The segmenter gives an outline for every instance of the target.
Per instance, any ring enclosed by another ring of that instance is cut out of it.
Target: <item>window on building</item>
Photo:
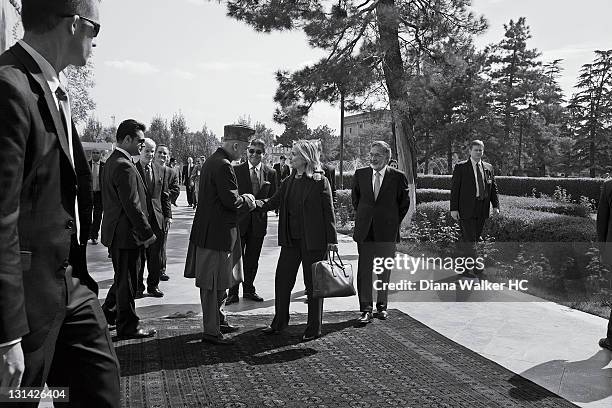
[[[348,129],[350,134],[351,132],[352,134],[352,128],[350,127]]]
[[[363,128],[363,124],[359,124],[359,128],[362,129]]]

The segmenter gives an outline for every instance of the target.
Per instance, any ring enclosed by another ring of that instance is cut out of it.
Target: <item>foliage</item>
[[[153,139],[157,144],[164,144],[170,148],[172,135],[167,122],[164,118],[158,115],[153,118],[150,125],[145,133],[146,137]]]

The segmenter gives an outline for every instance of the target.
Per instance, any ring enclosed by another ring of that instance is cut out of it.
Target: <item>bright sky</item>
[[[276,88],[274,73],[279,69],[294,70],[321,57],[322,51],[310,49],[302,32],[292,32],[265,34],[257,33],[250,27],[226,16],[225,2],[202,0],[103,0],[101,4],[102,29],[98,39],[94,57],[96,86],[92,93],[97,103],[96,116],[107,126],[115,115],[117,124],[124,119],[132,117],[149,124],[152,117],[159,114],[168,119],[179,110],[184,113],[190,130],[198,130],[205,124],[218,135],[222,135],[223,125],[234,122],[241,116],[250,116],[253,121],[260,121],[280,133],[284,127],[273,122],[272,116],[275,106],[273,99]],[[593,60],[593,49],[612,49],[612,1],[606,0],[473,0],[473,9],[488,18],[490,29],[476,41],[480,47],[500,40],[503,35],[503,24],[525,15],[532,34],[531,47],[542,51],[544,60],[563,58],[564,76],[561,82],[566,94],[570,93],[581,65]],[[320,103],[310,114],[309,126],[327,125],[334,129],[339,129],[339,108]]]

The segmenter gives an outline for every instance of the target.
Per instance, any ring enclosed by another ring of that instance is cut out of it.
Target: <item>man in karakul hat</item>
[[[222,345],[233,344],[233,340],[224,337],[223,333],[237,331],[236,327],[229,325],[222,308],[227,297],[227,289],[243,280],[240,237],[237,225],[238,213],[255,209],[255,200],[252,194],[239,195],[237,181],[231,162],[240,158],[249,144],[249,137],[256,133],[251,127],[240,125],[225,125],[223,145],[205,161],[201,169],[198,201],[198,205],[193,222],[185,268],[185,277],[196,279],[196,286],[200,288],[200,293],[203,316],[203,330],[202,341]]]

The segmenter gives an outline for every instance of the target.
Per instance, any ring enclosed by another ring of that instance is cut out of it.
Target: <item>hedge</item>
[[[483,234],[493,236],[496,241],[505,242],[590,242],[596,239],[595,223],[593,220],[548,212],[509,207],[503,208],[499,216],[490,217],[485,226]],[[447,222],[452,222],[449,213],[450,205],[448,201],[437,201],[417,205],[417,214],[420,212],[426,214],[429,220],[437,220],[441,212],[445,212]],[[418,222],[418,216],[414,219]]]
[[[439,201],[450,200],[450,190],[426,189],[417,189],[417,203],[421,203],[435,201]],[[349,206],[352,208],[351,197],[351,189],[336,190],[336,205],[340,205]]]
[[[496,179],[499,194],[515,196],[530,196],[534,188],[538,193],[542,193],[552,196],[558,186],[564,189],[570,194],[573,201],[577,202],[582,195],[598,202],[600,194],[600,189],[605,179],[597,178],[563,178],[541,177],[527,177],[497,176]],[[445,189],[450,190],[451,186],[451,175],[419,175],[417,178],[417,188],[428,189]]]

